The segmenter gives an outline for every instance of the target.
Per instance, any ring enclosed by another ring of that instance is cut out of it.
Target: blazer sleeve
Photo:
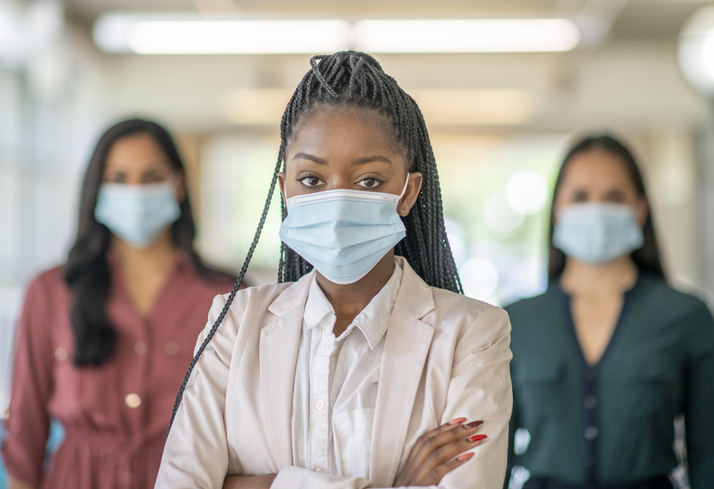
[[[229,456],[224,417],[225,402],[231,355],[235,339],[235,327],[229,314],[196,364],[188,382],[171,429],[167,438],[155,487],[163,489],[198,489],[221,488],[229,468]],[[223,296],[217,296],[214,300],[208,316],[207,326],[198,337],[196,351],[200,346],[226,303]]]
[[[6,436],[2,449],[2,456],[8,472],[12,479],[34,486],[39,486],[42,476],[46,445],[49,433],[50,417],[47,410],[53,387],[53,371],[54,361],[52,344],[50,302],[50,292],[41,277],[30,283],[16,333],[17,347],[13,366],[11,399],[6,427]]]
[[[685,393],[685,417],[688,470],[691,489],[702,489],[714,487],[714,418],[714,364],[714,320],[710,312],[702,303],[701,308],[692,320],[697,330],[691,335],[692,345],[688,361],[687,378]]]
[[[506,313],[502,309],[488,306],[464,332],[456,347],[447,397],[446,407],[442,415],[441,425],[459,416],[472,416],[468,419],[487,419],[483,432],[488,434],[488,440],[472,450],[475,454],[473,458],[445,476],[438,486],[427,486],[433,489],[499,489],[503,488],[507,460],[508,438],[508,423],[511,416],[512,394],[509,364],[512,356],[510,349],[510,322]],[[286,467],[279,472],[270,489],[293,489],[297,488],[314,489],[375,489],[371,482],[362,478],[346,478],[333,475],[316,473],[304,468]]]

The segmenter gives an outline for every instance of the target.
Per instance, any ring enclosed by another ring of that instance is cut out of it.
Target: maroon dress
[[[100,367],[77,368],[71,362],[74,337],[69,318],[71,299],[59,266],[42,274],[29,285],[17,331],[17,353],[14,361],[12,393],[2,454],[8,473],[12,478],[41,488],[66,489],[132,489],[153,488],[160,463],[167,427],[176,394],[191,359],[197,336],[204,326],[213,297],[230,290],[232,284],[228,279],[213,284],[198,275],[186,255],[179,251],[175,264],[148,317],[144,319],[136,312],[123,285],[117,260],[109,256],[112,284],[107,304],[109,318],[118,332],[116,353]],[[43,468],[50,416],[60,421],[67,434],[51,463]]]

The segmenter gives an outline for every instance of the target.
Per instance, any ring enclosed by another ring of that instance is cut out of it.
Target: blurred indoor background
[[[467,294],[499,305],[544,290],[548,211],[555,172],[570,140],[585,132],[615,132],[633,145],[645,172],[669,276],[673,285],[714,298],[714,263],[711,258],[714,228],[706,217],[713,170],[707,169],[712,115],[705,87],[691,88],[678,61],[678,51],[687,38],[682,32],[689,19],[708,2],[691,0],[177,0],[0,0],[0,413],[7,403],[14,322],[25,283],[34,273],[63,261],[74,236],[80,178],[96,139],[111,121],[136,114],[164,122],[176,135],[190,170],[191,193],[200,228],[198,247],[208,261],[235,271],[241,264],[259,218],[278,148],[278,121],[292,90],[309,67],[310,53],[353,47],[372,51],[385,68],[420,103],[430,130],[440,172],[450,240]],[[516,28],[514,46],[483,43],[462,49],[447,46],[419,47],[399,25],[365,21],[382,19],[566,19],[550,28],[554,45],[540,46],[526,28]],[[174,20],[189,23],[230,20],[261,22],[254,46],[216,54],[209,42],[189,55],[178,31],[150,32],[157,22]],[[274,281],[278,255],[279,205],[272,209],[248,277],[251,283]],[[323,24],[280,24],[274,34],[269,21],[331,21]]]

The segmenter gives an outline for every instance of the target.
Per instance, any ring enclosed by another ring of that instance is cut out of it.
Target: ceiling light
[[[94,27],[94,40],[101,49],[111,52],[133,52],[143,54],[292,54],[339,51],[346,48],[350,27],[347,22],[339,20],[211,20],[191,18],[162,19],[156,18],[143,19],[119,14],[112,14],[100,19]]]
[[[355,26],[358,49],[375,53],[464,53],[569,51],[577,45],[580,39],[580,33],[574,23],[565,19],[473,19],[451,20],[428,20],[366,20],[357,22]]]
[[[714,6],[708,6],[696,11],[694,15],[687,21],[683,28],[679,38],[678,55],[679,66],[685,78],[693,88],[706,97],[714,97]]]
[[[532,119],[535,107],[534,100],[530,93],[524,90],[515,89],[408,89],[406,91],[417,101],[428,125],[518,125],[527,123]]]
[[[420,20],[362,20],[352,24],[342,20],[249,20],[200,18],[192,15],[160,15],[111,13],[103,16],[94,24],[93,34],[96,44],[103,50],[109,52],[134,52],[142,54],[271,54],[328,53],[351,48],[374,53],[436,53],[568,51],[578,44],[581,35],[573,23],[564,19],[494,19]]]

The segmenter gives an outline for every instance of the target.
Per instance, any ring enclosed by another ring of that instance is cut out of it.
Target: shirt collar
[[[403,271],[398,261],[395,260],[395,268],[393,274],[383,288],[373,298],[368,304],[355,318],[340,339],[347,336],[348,332],[356,327],[363,333],[371,349],[375,348],[386,332],[393,307],[400,287]],[[329,326],[331,331],[336,319],[334,309],[319,286],[315,277],[313,277],[305,307],[304,322],[307,330],[318,326]]]

